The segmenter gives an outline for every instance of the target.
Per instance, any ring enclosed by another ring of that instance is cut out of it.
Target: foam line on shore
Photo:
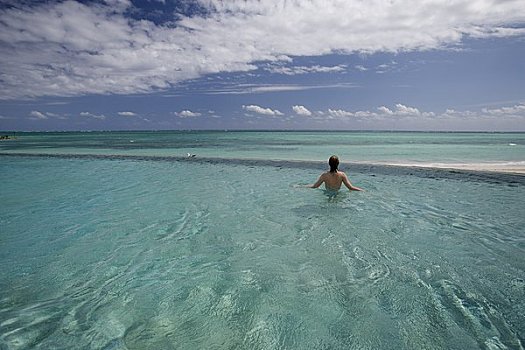
[[[446,179],[453,179],[494,183],[504,183],[516,185],[525,185],[525,173],[504,171],[445,167],[436,167],[421,165],[390,164],[341,162],[340,168],[351,173],[392,175],[409,175],[427,178]],[[59,153],[54,154],[34,153],[0,153],[0,156],[45,158],[84,159],[117,160],[156,161],[193,162],[215,164],[227,164],[251,166],[266,166],[282,168],[288,168],[315,169],[324,170],[326,166],[326,161],[252,159],[248,158],[191,157],[177,156],[126,155],[75,154]]]

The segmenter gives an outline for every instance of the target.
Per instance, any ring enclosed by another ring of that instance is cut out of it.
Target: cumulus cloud
[[[339,118],[352,117],[356,114],[355,113],[347,111],[340,109],[334,110],[336,109],[328,109],[327,114],[329,116]]]
[[[478,111],[465,110],[461,111],[447,108],[444,112],[438,113],[430,111],[422,111],[417,108],[398,103],[392,109],[385,106],[378,107],[376,111],[362,110],[352,111],[341,109],[329,109],[325,111],[319,111],[312,113],[313,117],[317,119],[337,119],[341,120],[362,119],[360,120],[368,119],[383,120],[387,119],[408,120],[474,120],[482,118],[521,118],[525,119],[525,104],[518,104],[513,106],[489,109],[485,108]]]
[[[328,109],[325,115],[329,118],[331,119],[336,118],[340,119],[349,118],[364,118],[377,117],[378,115],[379,114],[373,112],[367,111],[356,111],[354,112],[341,109]]]
[[[381,64],[377,66],[375,71],[380,74],[395,70],[398,63],[394,61],[392,61],[388,63]]]
[[[124,111],[122,112],[118,112],[118,115],[123,116],[136,116],[137,114],[133,112],[128,111]]]
[[[401,104],[396,104],[394,108],[391,109],[385,106],[381,106],[376,109],[376,111],[362,110],[352,111],[341,109],[330,108],[325,111],[318,111],[314,113],[314,117],[321,119],[369,119],[373,118],[377,119],[394,118],[429,118],[437,116],[434,112],[422,112],[417,108],[408,106]]]
[[[30,119],[35,120],[44,120],[49,119],[49,117],[57,119],[61,119],[63,120],[68,118],[66,117],[68,116],[50,112],[42,112],[34,110],[29,113]]]
[[[525,115],[525,104],[520,104],[510,107],[503,107],[495,109],[489,109],[485,108],[481,110],[483,113],[488,115],[497,116],[505,115],[510,116],[514,115],[517,116],[521,116]]]
[[[172,21],[162,25],[143,19],[127,16],[134,11],[131,2],[126,0],[109,0],[105,2],[78,2],[70,0],[51,3],[45,2],[23,2],[18,6],[6,6],[0,9],[0,55],[0,99],[31,98],[41,96],[71,96],[89,94],[118,94],[143,93],[167,89],[181,82],[213,73],[250,71],[256,69],[259,62],[289,62],[291,56],[316,56],[334,53],[367,53],[438,49],[460,44],[465,37],[504,37],[524,34],[525,29],[515,27],[515,23],[524,23],[523,0],[496,1],[492,0],[458,0],[453,3],[433,0],[411,1],[355,1],[339,0],[328,2],[321,0],[283,2],[279,0],[196,0],[205,14],[194,13],[191,17],[176,13]],[[344,69],[340,67],[305,66],[283,71],[283,74],[299,74],[311,72]]]
[[[269,108],[266,108],[255,105],[243,105],[242,107],[244,110],[258,114],[270,116],[280,116],[284,114],[278,110],[273,110]]]
[[[48,119],[48,117],[44,114],[41,112],[37,111],[33,110],[35,111],[31,111],[29,115],[30,115],[31,119],[35,119],[36,120],[40,119],[41,120]]]
[[[417,108],[411,107],[406,106],[402,104],[396,104],[395,114],[398,115],[419,115],[421,114],[419,110]]]
[[[179,117],[182,118],[190,118],[197,117],[201,116],[201,113],[195,112],[193,112],[189,110],[182,110],[184,111],[174,113]]]
[[[298,115],[305,116],[311,116],[312,114],[312,112],[305,107],[300,105],[296,105],[292,107],[293,111]]]
[[[80,116],[87,117],[100,120],[105,120],[106,118],[106,116],[104,115],[98,115],[88,112],[82,112],[81,111]]]
[[[378,109],[382,114],[387,115],[393,115],[394,112],[390,109],[384,106],[380,106],[382,107],[378,107]]]

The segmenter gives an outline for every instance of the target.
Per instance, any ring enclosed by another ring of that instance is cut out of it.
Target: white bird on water
[[[190,158],[192,158],[196,156],[195,154],[187,153],[187,157]]]

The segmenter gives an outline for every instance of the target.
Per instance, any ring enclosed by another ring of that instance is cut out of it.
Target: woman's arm
[[[324,174],[322,174],[319,178],[314,184],[310,185],[309,185],[306,187],[313,188],[318,188],[324,181]]]
[[[358,187],[352,185],[347,176],[344,172],[343,175],[343,181],[344,185],[350,190],[353,191],[364,191],[364,190]]]

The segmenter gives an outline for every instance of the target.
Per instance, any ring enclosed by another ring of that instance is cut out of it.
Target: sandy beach
[[[503,173],[507,173],[525,175],[525,165],[520,162],[520,164],[513,165],[492,163],[482,164],[454,163],[433,163],[429,164],[411,163],[397,163],[394,162],[390,163],[379,163],[379,164],[391,166],[410,167],[420,168],[439,169],[460,170],[465,171],[486,172]]]

